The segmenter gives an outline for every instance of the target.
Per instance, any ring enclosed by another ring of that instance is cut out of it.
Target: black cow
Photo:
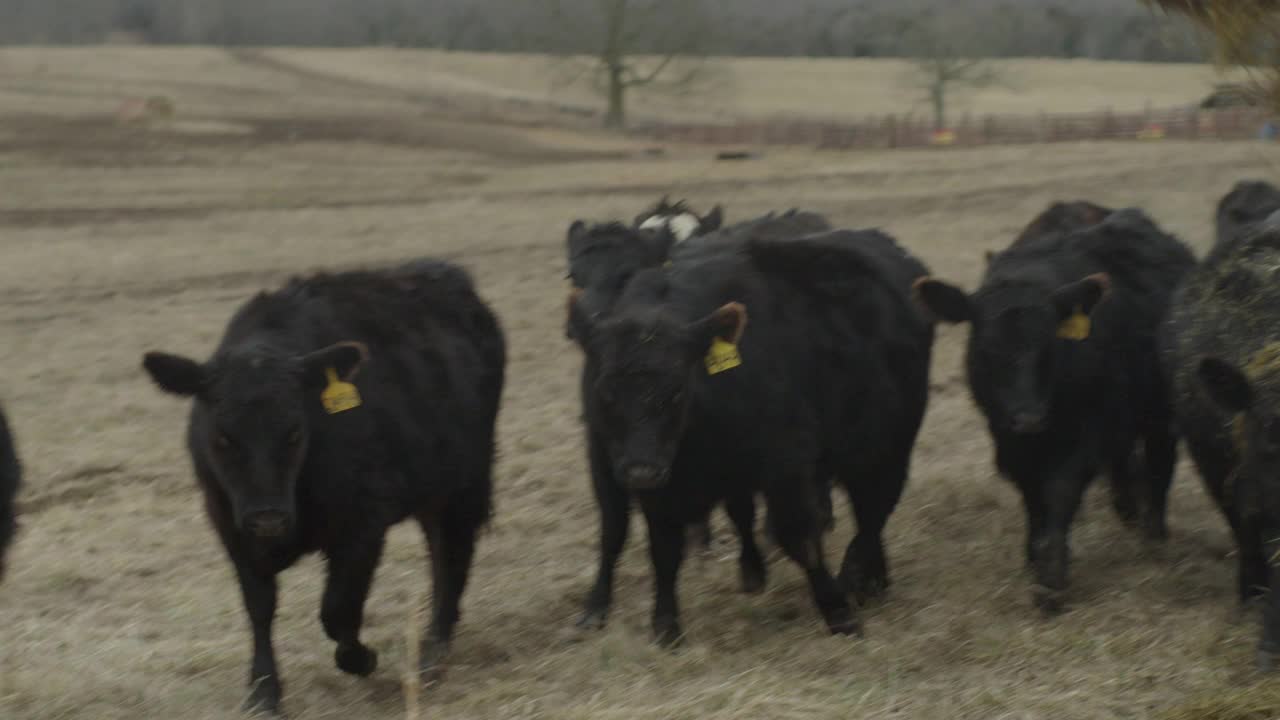
[[[973,398],[986,417],[996,448],[996,467],[1021,490],[1027,517],[1027,558],[1036,575],[1035,602],[1045,612],[1059,611],[1067,585],[1070,525],[1086,487],[1104,465],[1109,471],[1115,510],[1126,523],[1142,517],[1145,534],[1154,539],[1166,537],[1165,504],[1177,452],[1169,401],[1159,370],[1155,335],[1176,284],[1195,263],[1184,244],[1167,234],[1138,209],[1114,211],[1101,223],[1080,230],[1025,237],[990,261],[981,288],[972,295],[932,278],[917,284],[919,299],[943,321],[972,323],[967,354],[967,372]]]
[[[1073,201],[1069,202],[1055,202],[1028,224],[1011,245],[1017,245],[1025,240],[1043,237],[1047,235],[1074,232],[1100,223],[1113,213],[1112,209],[1086,201]]]
[[[1216,243],[1220,244],[1228,242],[1242,235],[1280,209],[1280,189],[1265,181],[1239,181],[1219,202],[1215,214]]]
[[[1280,551],[1280,281],[1280,228],[1220,243],[1187,279],[1176,295],[1162,334],[1163,359],[1172,384],[1178,425],[1207,488],[1228,521],[1238,548],[1238,593],[1242,602],[1263,596],[1267,606],[1258,656],[1259,667],[1270,669],[1280,653],[1280,573],[1274,568]]]
[[[785,553],[805,569],[816,605],[833,633],[854,633],[860,628],[846,591],[865,597],[881,593],[890,584],[881,535],[907,479],[911,451],[925,407],[933,328],[911,304],[908,278],[925,276],[928,270],[884,235],[866,230],[783,240],[745,238],[738,242],[683,243],[673,252],[670,267],[637,271],[611,307],[602,308],[591,289],[573,291],[568,320],[584,353],[583,389],[592,480],[602,513],[601,557],[598,578],[587,600],[584,620],[603,623],[610,608],[614,565],[626,539],[629,498],[638,501],[647,522],[657,587],[652,627],[659,641],[669,645],[681,636],[675,589],[684,543],[683,525],[704,516],[715,503],[725,501],[731,512],[758,490],[768,504],[770,531]],[[835,475],[850,494],[859,529],[842,562],[839,584],[828,572],[823,555],[821,498],[828,475]]]
[[[500,327],[463,270],[443,262],[421,261],[388,270],[317,275],[292,281],[279,291],[259,294],[236,312],[212,358],[202,363],[175,355],[147,353],[144,367],[161,390],[194,398],[187,435],[188,447],[209,517],[234,564],[253,629],[252,693],[247,704],[275,712],[282,693],[270,636],[276,601],[276,575],[305,554],[319,549],[329,560],[321,613],[323,629],[337,643],[335,662],[342,671],[364,676],[375,670],[377,657],[359,638],[363,607],[389,527],[411,516],[419,522],[430,546],[435,612],[422,649],[422,668],[431,671],[442,661],[459,614],[459,604],[469,573],[477,533],[490,516],[494,427],[504,375],[505,345]]]
[[[610,309],[632,276],[642,269],[662,266],[669,258],[673,248],[679,241],[710,236],[713,243],[750,237],[786,239],[830,228],[825,218],[815,213],[793,209],[781,214],[771,213],[715,231],[722,223],[722,210],[719,205],[704,219],[699,219],[699,227],[693,234],[680,237],[680,229],[666,222],[680,215],[697,218],[682,201],[672,205],[664,197],[655,207],[639,215],[631,228],[619,223],[589,224],[580,220],[571,224],[567,236],[569,278],[573,287],[592,291],[587,300],[593,304],[593,313]],[[742,542],[740,561],[742,590],[754,594],[764,588],[765,576],[763,557],[756,544],[753,533],[755,514],[754,501],[748,496],[725,508]],[[691,523],[690,533],[695,543],[706,549],[712,540],[709,517]],[[829,496],[823,496],[827,528],[833,526]],[[600,618],[589,616],[582,618],[585,626],[598,625]],[[569,323],[565,335],[573,339],[573,326]]]
[[[16,495],[21,482],[21,468],[10,431],[4,413],[0,410],[0,580],[4,578],[6,564],[5,559],[8,548],[12,541],[17,529],[15,503]]]

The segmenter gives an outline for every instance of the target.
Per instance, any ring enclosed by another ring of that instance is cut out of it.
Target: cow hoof
[[[250,714],[263,715],[273,717],[283,717],[280,707],[281,690],[278,683],[267,680],[263,680],[256,684],[248,697],[242,705],[242,712]]]
[[[445,661],[449,648],[448,643],[434,639],[429,639],[422,643],[419,659],[419,676],[423,683],[432,683],[442,680],[446,669]]]
[[[1035,585],[1032,589],[1032,596],[1033,604],[1047,617],[1055,616],[1061,613],[1065,605],[1065,591],[1052,589],[1042,585]]]
[[[600,630],[607,626],[607,610],[603,609],[587,609],[579,619],[576,624],[577,628],[584,630]]]
[[[883,598],[890,584],[887,575],[882,574],[872,575],[865,574],[855,566],[845,567],[837,578],[838,582],[847,595],[851,595],[859,605]]]
[[[376,670],[378,662],[378,656],[376,652],[356,642],[348,644],[338,644],[335,653],[335,662],[337,667],[344,672],[361,677],[366,677],[370,675]]]
[[[827,620],[828,627],[832,635],[837,635],[855,637],[861,637],[864,635],[861,621],[848,610],[833,613]]]
[[[682,642],[683,636],[683,632],[677,620],[673,618],[654,619],[653,626],[654,638],[657,645],[666,649],[672,649],[679,646]]]

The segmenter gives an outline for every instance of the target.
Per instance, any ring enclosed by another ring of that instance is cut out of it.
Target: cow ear
[[[1110,294],[1111,282],[1107,273],[1099,273],[1085,277],[1079,281],[1058,288],[1052,295],[1052,300],[1060,319],[1064,319],[1078,312],[1087,315]]]
[[[572,242],[582,235],[586,228],[586,224],[583,220],[579,219],[572,222],[567,232],[567,241]]]
[[[717,230],[723,225],[723,210],[721,205],[716,204],[709,213],[700,219],[699,234],[708,234]]]
[[[580,288],[574,288],[569,294],[567,302],[567,313],[566,334],[568,338],[575,341],[581,346],[585,347],[590,335],[590,322],[586,310],[582,306],[582,298],[585,291]]]
[[[742,303],[731,302],[724,305],[706,317],[693,324],[697,352],[705,353],[707,349],[717,338],[734,345],[739,344],[747,323],[747,309]]]
[[[328,382],[327,370],[333,369],[337,377],[345,381],[350,381],[369,357],[369,351],[365,344],[353,341],[345,341],[326,347],[303,356],[301,360],[305,384],[310,387],[320,387]]]
[[[1250,381],[1242,372],[1229,363],[1218,358],[1209,357],[1201,360],[1197,369],[1198,379],[1212,400],[1225,411],[1233,413],[1245,412],[1253,406],[1253,391]]]
[[[917,303],[930,314],[943,321],[955,324],[972,321],[972,308],[968,295],[959,288],[931,277],[920,277],[913,284],[913,295]]]
[[[143,358],[143,367],[157,386],[165,392],[186,397],[195,396],[205,389],[207,382],[207,375],[203,366],[195,361],[185,357],[159,352],[147,352]]]
[[[986,250],[984,253],[984,257],[986,265],[990,265],[996,256],[996,252],[991,250]]]

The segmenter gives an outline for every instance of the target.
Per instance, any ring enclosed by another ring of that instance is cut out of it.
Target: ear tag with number
[[[709,375],[714,375],[740,366],[742,362],[737,346],[717,336],[713,341],[705,359],[706,370]]]
[[[1057,331],[1057,337],[1070,340],[1080,341],[1088,338],[1091,330],[1091,320],[1078,305],[1073,314],[1061,322]]]
[[[359,407],[362,403],[360,395],[355,385],[338,379],[336,372],[333,368],[326,368],[325,372],[328,384],[321,394],[322,405],[328,414],[336,414]]]

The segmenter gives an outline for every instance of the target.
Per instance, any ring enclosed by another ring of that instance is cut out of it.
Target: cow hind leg
[[[354,541],[349,539],[343,546],[329,551],[327,579],[321,606],[321,621],[326,633],[337,645],[335,652],[335,664],[341,670],[352,675],[367,676],[376,670],[378,657],[376,652],[361,643],[359,635],[363,619],[363,611],[373,577],[384,546],[383,537]]]
[[[1129,446],[1114,452],[1110,464],[1108,475],[1113,509],[1117,517],[1126,525],[1136,525],[1140,515],[1138,496],[1135,485],[1135,478],[1145,474],[1145,461],[1139,459]]]
[[[687,532],[688,533],[687,540],[690,545],[704,552],[710,552],[713,540],[713,536],[710,521],[710,511],[706,517],[689,525]]]
[[[471,517],[472,513],[446,508],[441,511],[420,513],[419,520],[427,539],[431,560],[433,596],[433,612],[430,626],[421,643],[419,662],[419,670],[424,676],[431,677],[440,673],[452,639],[455,625],[460,618],[460,603],[467,583],[474,554],[476,536],[481,520]]]
[[[774,537],[785,554],[803,568],[809,582],[812,598],[832,634],[861,635],[862,629],[856,610],[849,602],[844,592],[827,568],[821,542],[822,532],[817,515],[813,510],[814,501],[802,493],[798,495],[791,491],[777,491],[768,493],[769,507],[769,519]],[[802,482],[795,482],[790,487],[809,487]]]
[[[845,484],[857,523],[857,533],[847,547],[839,576],[840,585],[860,603],[883,596],[891,584],[883,541],[883,531],[904,489],[908,467],[905,461],[888,471],[867,474],[860,479],[846,478]]]
[[[1143,520],[1143,533],[1150,540],[1163,541],[1169,536],[1166,522],[1168,493],[1171,485],[1177,460],[1177,438],[1166,425],[1148,432],[1144,439],[1144,478],[1146,482],[1146,504]]]
[[[739,565],[741,586],[743,593],[754,594],[760,592],[765,588],[767,580],[767,572],[763,557],[755,539],[754,529],[755,519],[755,507],[754,498],[750,493],[728,499],[726,503],[726,510],[732,521],[741,543],[741,550],[739,558]]]

